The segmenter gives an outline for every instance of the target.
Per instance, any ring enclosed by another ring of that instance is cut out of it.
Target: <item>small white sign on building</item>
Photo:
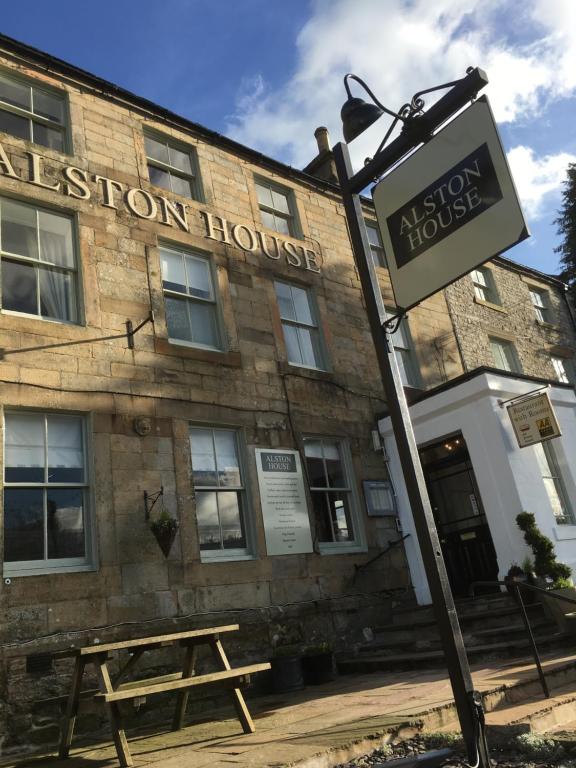
[[[561,431],[547,393],[547,391],[527,399],[508,405],[507,409],[512,423],[519,447],[526,447],[550,439],[561,436]]]
[[[488,260],[529,236],[528,231],[489,104],[486,97],[482,97],[429,140],[426,144],[382,179],[373,190],[373,198],[397,307],[407,310]]]
[[[267,555],[277,555],[311,553],[313,549],[311,530],[300,458],[298,451],[283,449],[274,450],[266,449],[256,449],[257,469],[265,532]]]

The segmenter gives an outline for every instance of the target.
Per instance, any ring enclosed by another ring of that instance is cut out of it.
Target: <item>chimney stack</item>
[[[328,129],[324,126],[320,126],[315,130],[314,135],[317,141],[318,148],[319,154],[331,151],[329,135]]]

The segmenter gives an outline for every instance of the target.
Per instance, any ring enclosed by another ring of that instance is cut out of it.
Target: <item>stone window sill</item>
[[[241,356],[239,352],[227,352],[195,348],[170,342],[164,339],[160,339],[156,338],[154,345],[155,351],[160,354],[183,357],[200,361],[213,363],[230,367],[242,367]]]
[[[500,312],[504,314],[508,314],[507,310],[500,305],[480,299],[475,296],[474,301],[475,303],[493,310]]]
[[[301,366],[285,362],[281,360],[278,364],[279,372],[283,374],[291,374],[320,381],[325,381],[334,382],[335,378],[333,373],[328,371]]]

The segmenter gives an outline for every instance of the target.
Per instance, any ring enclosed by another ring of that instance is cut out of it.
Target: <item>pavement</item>
[[[248,702],[256,727],[255,734],[243,734],[238,721],[232,717],[233,710],[221,713],[224,719],[193,723],[176,732],[162,731],[161,725],[147,731],[128,731],[127,735],[135,766],[142,767],[161,763],[162,768],[271,768],[296,765],[300,768],[329,768],[368,752],[390,741],[409,737],[422,728],[429,731],[459,730],[450,685],[445,670],[437,669],[342,676],[330,683],[309,687],[301,691],[255,698]],[[30,756],[19,756],[0,760],[1,768],[116,768],[119,764],[112,742],[87,744],[80,739],[73,741],[70,759],[58,760],[54,753]],[[505,660],[473,667],[472,674],[475,687],[495,699],[506,691],[532,688],[531,682],[537,679],[532,660]],[[561,685],[562,669],[576,665],[575,654],[543,658],[543,666],[552,686],[557,678]],[[514,719],[513,713],[503,710],[502,719]]]

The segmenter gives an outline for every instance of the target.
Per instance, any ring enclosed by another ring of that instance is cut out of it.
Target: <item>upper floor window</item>
[[[167,326],[170,340],[186,342],[195,346],[211,349],[221,349],[221,342],[218,319],[218,313],[211,266],[209,258],[200,254],[167,247],[160,247],[160,254]]]
[[[18,138],[24,139],[61,152],[67,150],[67,107],[65,95],[4,73],[0,73],[0,130]]]
[[[406,386],[415,387],[420,387],[421,383],[419,373],[419,367],[417,362],[409,329],[407,318],[403,318],[399,323],[396,330],[391,336],[393,346],[396,353],[396,358],[399,366],[402,383]]]
[[[567,358],[552,356],[551,360],[557,380],[562,383],[576,383],[576,374],[573,360]]]
[[[375,266],[387,267],[387,264],[384,249],[381,241],[379,229],[377,225],[366,222],[366,228],[372,256]]]
[[[192,148],[184,146],[163,137],[147,135],[144,136],[150,182],[173,193],[197,200],[201,199],[201,193],[195,153]]]
[[[480,267],[472,271],[471,275],[474,287],[475,297],[480,300],[495,304],[501,304],[499,299],[491,269]]]
[[[36,571],[88,564],[87,490],[88,486],[84,428],[84,422],[81,416],[24,412],[7,412],[5,417],[4,498],[4,555],[5,571]]]
[[[293,285],[276,281],[275,286],[279,306],[288,358],[290,363],[311,368],[324,370],[326,366],[315,304],[309,290]]]
[[[495,367],[502,370],[513,372],[520,372],[521,370],[514,345],[511,341],[494,337],[489,337],[490,347]]]
[[[317,539],[324,551],[336,551],[344,546],[359,545],[359,525],[357,515],[357,506],[353,490],[353,476],[348,448],[344,441],[330,438],[304,437],[304,447]]]
[[[538,321],[545,323],[551,323],[551,310],[549,304],[548,294],[547,291],[539,290],[534,288],[530,288],[530,295],[533,307]]]
[[[2,197],[0,201],[0,240],[2,309],[62,321],[77,322],[77,275],[72,218]]]
[[[255,182],[256,189],[262,223],[268,228],[275,230],[281,234],[295,236],[297,232],[291,191],[262,180]]]
[[[196,514],[200,549],[204,559],[227,557],[231,559],[250,555],[250,538],[246,519],[247,508],[244,472],[240,456],[239,435],[236,430],[207,427],[191,427],[190,432],[191,457],[196,504]]]

